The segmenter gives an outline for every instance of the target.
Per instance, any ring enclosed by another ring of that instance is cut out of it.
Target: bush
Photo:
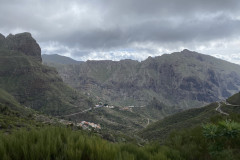
[[[39,160],[46,159],[59,159],[102,160],[126,160],[130,159],[137,160],[162,159],[168,159],[169,157],[173,157],[169,148],[165,148],[161,149],[161,147],[157,145],[149,145],[144,147],[140,147],[132,144],[126,144],[112,143],[102,139],[100,137],[93,135],[88,135],[81,131],[73,131],[69,128],[51,127],[45,127],[37,130],[35,129],[29,131],[25,130],[20,130],[13,133],[9,135],[0,134],[0,154],[2,155],[2,159],[12,159],[16,160],[29,159]]]

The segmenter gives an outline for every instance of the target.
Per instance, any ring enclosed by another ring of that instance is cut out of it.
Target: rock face
[[[41,54],[41,49],[39,45],[36,41],[31,35],[30,33],[26,32],[25,33],[21,33],[14,35],[10,34],[5,38],[1,33],[0,36],[0,47],[7,48],[7,49],[16,51],[21,52],[28,56],[30,56],[35,59],[39,61],[42,61]]]
[[[184,51],[164,55],[152,58],[150,57],[144,61],[140,62],[131,60],[111,61],[89,61],[76,65],[67,65],[57,66],[57,69],[64,81],[73,87],[100,99],[100,100],[122,105],[147,105],[154,97],[159,101],[167,105],[173,105],[185,109],[193,107],[199,107],[207,103],[213,102],[227,97],[239,91],[240,87],[240,66],[209,56],[187,50],[182,50]]]
[[[1,49],[3,47],[5,47],[5,43],[6,45],[5,40],[4,34],[3,36],[0,32],[0,45]]]
[[[36,110],[41,111],[47,114],[58,115],[63,115],[81,111],[92,106],[91,101],[88,100],[87,97],[78,92],[77,92],[65,84],[54,68],[43,65],[41,61],[41,50],[38,44],[32,37],[30,33],[20,33],[22,34],[10,35],[5,38],[4,36],[0,35],[1,46],[0,49],[0,89],[5,91],[11,95],[22,105]]]

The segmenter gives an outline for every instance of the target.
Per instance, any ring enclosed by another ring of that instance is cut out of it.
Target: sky
[[[113,60],[128,59],[143,60],[150,56],[154,57],[166,53],[170,53],[187,49],[201,53],[210,55],[239,64],[240,64],[240,0],[0,0],[0,33],[6,36],[10,33],[14,34],[22,32],[30,32],[40,45],[42,49],[42,54],[58,54],[70,57],[79,60],[98,60],[109,59]]]

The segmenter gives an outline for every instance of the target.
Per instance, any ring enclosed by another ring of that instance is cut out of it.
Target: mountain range
[[[95,61],[79,62],[63,56],[55,55],[47,55],[41,56],[41,49],[30,33],[22,33],[5,37],[0,34],[0,152],[3,159],[117,159],[226,159],[239,159],[240,109],[239,76],[239,66],[213,57],[186,50],[145,60],[141,62],[131,60],[113,61]],[[100,124],[98,130],[77,126],[78,124]],[[236,93],[225,100],[222,99]],[[199,106],[209,103],[203,107]]]
[[[88,61],[77,64],[75,62],[70,64],[49,63],[48,59],[44,59],[43,63],[47,65],[55,67],[65,83],[69,84],[72,87],[92,97],[97,100],[116,105],[124,106],[128,105],[139,106],[147,106],[154,98],[168,106],[178,106],[179,109],[185,109],[202,106],[215,101],[226,98],[239,91],[240,85],[240,66],[214,57],[187,50],[186,49],[182,51],[155,57],[150,57],[143,61],[128,60],[114,61],[109,60],[93,61]]]

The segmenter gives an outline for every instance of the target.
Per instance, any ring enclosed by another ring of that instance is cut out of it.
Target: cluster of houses
[[[83,128],[85,130],[97,129],[101,129],[100,125],[98,124],[93,123],[85,121],[81,121],[81,122],[76,124],[76,126]]]
[[[99,108],[103,107],[112,109],[116,107],[114,106],[108,105],[106,104],[102,105],[102,102],[99,102],[99,104],[96,104],[94,108]],[[123,107],[119,107],[118,106],[119,110],[128,111],[132,112],[132,108],[136,107],[134,106],[125,106]],[[141,107],[143,107],[142,105]]]
[[[101,126],[98,124],[93,123],[85,121],[81,121],[80,123],[73,123],[73,122],[61,119],[59,122],[65,125],[70,126],[75,126],[80,127],[85,130],[98,129],[96,130],[101,129]]]
[[[112,109],[116,107],[113,106],[105,105],[98,104],[94,106],[96,107],[94,108],[102,108],[100,107],[111,108]]]

